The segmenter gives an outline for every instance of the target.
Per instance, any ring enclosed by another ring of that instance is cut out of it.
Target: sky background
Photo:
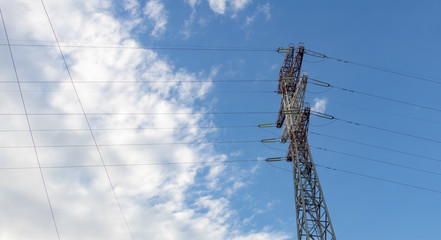
[[[265,158],[286,156],[287,144],[276,143],[262,144],[260,140],[280,137],[280,128],[258,128],[258,124],[275,123],[282,96],[275,93],[279,71],[284,58],[276,49],[303,42],[306,49],[331,56],[325,59],[305,55],[302,69],[310,77],[337,87],[327,88],[309,84],[305,99],[315,111],[329,114],[340,120],[330,120],[311,115],[309,142],[337,239],[436,239],[441,225],[441,137],[441,68],[439,58],[441,54],[441,3],[437,1],[331,1],[183,0],[136,0],[44,1],[69,70],[65,66],[41,1],[17,0],[0,0],[0,4],[36,148],[35,153],[4,29],[0,33],[0,203],[0,239],[59,239],[80,239],[228,239],[240,240],[295,239],[296,228],[291,164],[286,162],[265,163]],[[83,108],[98,145],[98,152],[83,113]],[[340,90],[342,88],[358,91],[365,94]]]

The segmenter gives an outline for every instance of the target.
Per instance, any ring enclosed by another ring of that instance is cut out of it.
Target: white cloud
[[[200,4],[200,0],[185,0],[193,9],[196,5]]]
[[[124,0],[123,3],[125,10],[130,12],[133,15],[135,15],[137,12],[140,6],[139,2],[136,0]]]
[[[224,14],[227,8],[229,6],[233,12],[236,12],[241,10],[247,6],[252,0],[208,0],[209,5],[211,9],[215,12],[219,14]]]
[[[210,8],[215,12],[219,14],[223,14],[225,13],[226,5],[227,0],[208,0]]]
[[[192,11],[188,18],[184,22],[184,23],[179,32],[183,37],[187,39],[191,37],[191,35],[202,28],[206,27],[207,19],[203,17],[197,16],[197,10],[196,6],[200,4],[202,0],[184,0],[192,9]],[[251,0],[207,0],[209,6],[211,10],[217,14],[226,15],[227,12],[231,14],[230,17],[233,18],[237,17],[238,12],[244,9],[248,5],[253,1]]]
[[[144,14],[146,14],[148,18],[148,19],[152,21],[154,26],[152,31],[151,34],[156,37],[162,34],[166,30],[166,26],[168,17],[167,11],[166,11],[163,3],[159,0],[149,0],[146,4],[145,8],[144,9]]]
[[[158,165],[154,163],[225,160],[228,156],[214,152],[213,148],[194,145],[134,146],[100,147],[105,164],[127,164],[146,163],[151,165],[132,167],[108,167],[108,171],[128,223],[136,239],[162,240],[167,239],[286,239],[286,235],[270,229],[245,231],[234,222],[242,222],[232,206],[228,194],[211,194],[213,188],[219,193],[240,191],[247,183],[244,178],[235,178],[235,171],[227,171],[224,164],[210,165],[190,164]],[[212,86],[210,79],[215,76],[219,66],[208,70],[208,74],[192,73],[185,69],[179,69],[155,52],[148,50],[132,50],[113,48],[63,48],[65,55],[82,103],[87,113],[112,112],[187,112],[198,111],[194,104],[203,99]],[[103,167],[79,168],[42,169],[62,239],[131,239],[114,198]],[[2,170],[0,177],[0,239],[55,239],[56,235],[38,169]],[[58,36],[63,42],[114,43],[129,46],[139,46],[125,26],[136,24],[115,18],[112,14],[111,1],[99,0],[84,1],[64,0],[63,4],[48,0],[46,5]],[[26,92],[24,96],[29,112],[38,113],[44,112],[79,113],[81,109],[56,48],[13,47],[20,79],[24,81],[42,80],[54,82],[50,84],[28,84],[22,86],[28,89],[52,90],[49,92]],[[141,129],[146,127],[157,128],[163,127],[194,126],[212,123],[201,115],[167,114],[139,115],[88,115],[92,128],[139,128],[134,130],[94,131],[98,144],[123,144],[204,141],[209,132],[198,128],[169,130]],[[20,0],[16,1],[0,0],[10,38],[37,42],[54,40],[39,1]],[[37,148],[42,166],[83,165],[100,165],[101,161],[94,147],[75,147],[71,148]],[[40,132],[34,131],[36,145],[94,144],[88,131],[70,131]],[[82,115],[59,115],[55,116],[31,116],[32,129],[61,129],[88,128]],[[37,166],[33,149],[0,149],[1,167]],[[156,35],[164,31],[167,20],[161,1],[149,1],[147,13],[155,22]],[[18,91],[0,95],[0,112],[23,112]],[[31,145],[29,133],[2,134],[2,146]],[[27,124],[23,116],[2,116],[2,129],[27,129]],[[9,54],[1,54],[0,79],[15,79]],[[136,7],[135,1],[127,1],[125,6],[130,11]],[[177,80],[197,80],[208,79],[205,83],[178,82]],[[254,172],[241,169],[240,175],[249,177]],[[124,84],[111,82],[127,80]],[[94,85],[89,81],[103,81]],[[196,186],[202,190],[198,191],[192,190]]]
[[[188,39],[191,36],[192,32],[192,27],[196,19],[196,10],[194,6],[194,3],[193,6],[190,2],[190,4],[192,7],[192,12],[189,17],[189,18],[184,21],[184,25],[180,31],[180,35],[181,34],[186,38]]]
[[[237,11],[242,9],[247,5],[250,3],[251,3],[252,0],[231,0],[231,5],[234,11]]]
[[[258,15],[263,14],[265,18],[265,21],[268,21],[271,17],[271,12],[270,14],[271,8],[271,7],[269,3],[267,3],[263,5],[259,5],[256,10],[252,15],[247,17],[246,20],[245,25],[250,25],[255,20]]]
[[[311,106],[311,110],[318,112],[324,113],[326,109],[326,104],[327,106],[328,99],[324,98],[316,98],[318,97],[314,98],[314,103],[312,107]]]

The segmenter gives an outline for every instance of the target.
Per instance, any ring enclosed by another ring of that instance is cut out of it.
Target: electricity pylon
[[[276,125],[279,129],[283,127],[281,138],[281,142],[284,143],[289,139],[289,147],[287,155],[287,161],[291,161],[293,166],[296,219],[297,225],[297,240],[334,240],[336,239],[331,221],[320,184],[307,139],[310,113],[310,107],[304,104],[305,91],[308,77],[304,73],[300,78],[301,66],[305,49],[303,44],[299,44],[296,50],[291,44],[287,49],[279,48],[279,53],[286,53],[285,59],[280,71],[279,78],[279,82],[277,92],[282,95],[281,105]]]

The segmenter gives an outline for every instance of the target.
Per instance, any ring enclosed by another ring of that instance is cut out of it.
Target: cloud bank
[[[30,119],[37,147],[38,153],[42,166],[91,165],[95,167],[55,168],[44,168],[43,172],[61,239],[132,239],[119,210],[89,131],[79,103],[83,105],[99,145],[104,163],[112,165],[145,164],[151,165],[108,167],[109,175],[134,238],[155,240],[174,239],[287,239],[286,234],[263,229],[244,231],[240,223],[244,221],[231,206],[231,194],[243,186],[242,179],[225,172],[225,165],[179,164],[181,162],[225,160],[228,156],[216,152],[208,146],[192,145],[148,145],[148,143],[164,143],[204,141],[211,132],[195,128],[179,128],[213,124],[202,115],[168,114],[139,114],[144,113],[173,113],[203,111],[200,103],[212,86],[210,74],[191,73],[184,69],[177,69],[163,57],[151,50],[133,50],[114,48],[63,48],[79,98],[75,94],[57,48],[28,46],[12,48],[21,82],[35,82],[23,84],[25,103],[30,113],[60,113],[56,115],[32,115]],[[0,175],[0,239],[57,239],[38,168],[3,170]],[[62,3],[48,1],[46,5],[58,36],[64,45],[72,43],[102,44],[111,43],[126,46],[139,46],[127,27],[141,24],[134,20],[121,20],[111,14],[113,2],[104,0],[79,1],[67,0]],[[14,1],[0,0],[10,38],[15,42],[25,40],[29,43],[55,43],[40,1]],[[2,146],[11,147],[0,149],[1,167],[34,167],[38,164],[32,148],[13,148],[32,145],[29,132],[24,131],[27,127],[24,115],[3,115],[3,128],[11,131],[2,132]],[[160,0],[149,0],[143,10],[154,26],[151,34],[157,36],[165,31],[167,11]],[[0,113],[24,113],[16,84],[1,84],[1,88],[12,90],[0,95]],[[0,78],[6,81],[15,81],[8,47],[2,46]],[[225,10],[225,1],[209,1],[219,13]],[[140,5],[134,1],[125,1],[125,9],[131,13]],[[229,3],[233,9],[240,9],[251,1],[233,1]],[[198,80],[209,79],[203,83],[179,82],[179,80]],[[95,115],[91,113],[126,113],[114,115]],[[229,195],[214,194],[228,189]],[[2,33],[1,39],[5,44],[5,37]],[[69,145],[74,147],[53,147]]]

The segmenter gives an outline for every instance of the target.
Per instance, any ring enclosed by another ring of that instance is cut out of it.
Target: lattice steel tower
[[[307,139],[307,135],[310,115],[310,107],[304,103],[304,97],[308,76],[304,74],[300,76],[302,62],[305,49],[303,44],[300,43],[296,49],[292,44],[287,48],[279,48],[279,53],[286,53],[285,59],[280,71],[279,78],[279,82],[277,92],[282,95],[282,99],[276,127],[283,128],[280,142],[285,143],[289,138],[289,147],[287,155],[287,161],[291,161],[293,166],[296,219],[297,223],[297,240],[334,240],[336,239],[331,221],[320,184]]]

